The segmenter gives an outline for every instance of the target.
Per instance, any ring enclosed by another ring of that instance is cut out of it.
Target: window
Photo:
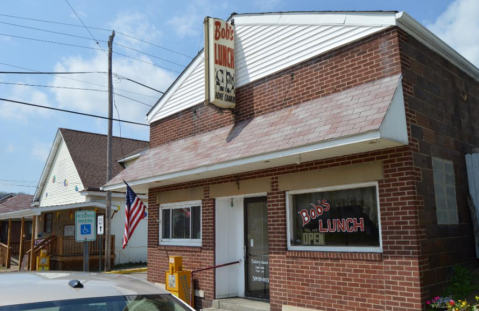
[[[44,221],[44,232],[47,233],[52,233],[52,229],[53,215],[52,213],[47,213],[49,214],[45,214]]]
[[[318,251],[365,252],[381,252],[381,246],[377,183],[367,183],[365,184],[351,185],[340,187],[331,187],[327,188],[288,192],[288,249],[293,250]]]
[[[169,204],[164,204],[160,205],[160,244],[165,245],[176,245],[201,246],[201,201],[194,201],[190,202],[185,202]]]
[[[433,174],[436,206],[437,224],[457,224],[458,220],[456,196],[454,168],[452,162],[438,158],[433,157],[432,161],[433,167]]]

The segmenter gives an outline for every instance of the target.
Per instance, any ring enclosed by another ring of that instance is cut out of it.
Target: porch
[[[45,239],[36,239],[34,242],[33,261],[31,261],[31,252],[30,250],[31,240],[23,241],[23,257],[20,263],[20,243],[10,243],[10,249],[6,244],[0,243],[0,266],[13,267],[17,267],[19,271],[36,270],[36,257],[39,256],[42,249],[46,249],[50,260],[50,270],[75,271],[81,271],[83,268],[83,242],[76,242],[74,237],[68,237],[52,235]],[[98,236],[96,240],[89,243],[89,263],[90,271],[94,271],[99,269],[100,242],[100,238],[103,239],[101,244],[104,250],[105,242],[103,237]],[[114,251],[115,245],[115,236],[111,236],[111,246],[110,251],[113,264],[115,257]],[[104,261],[105,250],[102,251],[102,258]]]

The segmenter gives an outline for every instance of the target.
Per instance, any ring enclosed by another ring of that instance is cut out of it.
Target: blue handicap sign
[[[81,235],[90,235],[91,233],[91,224],[82,224],[80,230],[81,228]]]

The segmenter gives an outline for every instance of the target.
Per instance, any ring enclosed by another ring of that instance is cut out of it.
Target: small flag
[[[125,181],[125,183],[127,186],[126,198],[125,219],[125,228],[123,240],[123,249],[125,248],[134,231],[139,223],[141,219],[145,217],[146,210],[147,208],[130,187]]]

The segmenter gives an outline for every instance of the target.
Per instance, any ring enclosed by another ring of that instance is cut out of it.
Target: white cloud
[[[32,159],[36,160],[40,162],[45,162],[49,154],[51,147],[51,143],[47,143],[35,142],[31,150],[31,153]]]
[[[52,114],[50,110],[41,108],[28,106],[10,102],[0,102],[0,118],[13,120],[17,120],[23,122],[27,122],[29,116],[39,116],[46,117]],[[44,93],[40,91],[26,87],[20,86],[14,86],[10,94],[6,97],[10,99],[24,102],[49,107],[53,106],[48,99],[48,96]]]
[[[174,78],[173,74],[163,69],[122,57],[114,57],[113,66],[113,72],[160,90],[166,90]],[[68,109],[105,116],[107,115],[108,100],[108,96],[106,92],[85,91],[78,91],[66,89],[53,89],[53,92],[60,108]],[[107,71],[107,60],[105,56],[102,52],[98,52],[93,58],[84,58],[80,56],[65,58],[55,66],[55,71]],[[154,105],[158,99],[160,94],[136,84],[123,80],[114,79],[114,85],[115,93],[132,98],[150,105]],[[121,119],[145,123],[145,115],[149,111],[150,107],[141,104],[119,96],[115,96],[115,102],[120,112]],[[95,85],[86,84],[80,81],[64,79],[57,76],[52,81],[51,85],[56,86],[65,86],[79,88],[91,88],[106,91],[107,88]],[[106,86],[108,83],[107,75],[101,74],[93,74],[88,76],[74,77],[88,82]],[[148,57],[136,55],[135,57],[139,58],[147,62],[152,62]],[[152,97],[143,96],[121,91],[125,90],[150,96]],[[114,118],[118,114],[114,110]]]
[[[8,153],[12,153],[16,151],[17,150],[17,146],[16,148],[12,143],[8,143],[6,149],[4,150]]]
[[[479,18],[477,18],[477,12],[479,12],[479,1],[475,0],[457,0],[449,5],[445,11],[438,17],[434,23],[426,25],[429,29],[470,61],[477,66],[479,66],[479,36],[477,35],[479,32]]]
[[[181,38],[189,36],[197,37],[203,30],[203,18],[209,14],[213,14],[212,9],[216,7],[207,0],[196,0],[188,5],[186,8],[179,13],[175,15],[169,20],[167,22],[173,29],[174,32]]]
[[[148,18],[145,14],[137,13],[132,14],[130,13],[122,14],[118,14],[115,20],[108,25],[116,31],[147,41],[152,42],[157,42],[162,34],[155,26],[149,22]],[[125,36],[119,36],[115,37],[115,42],[124,44],[133,45],[138,49],[138,45],[144,44],[139,41],[129,37]]]

